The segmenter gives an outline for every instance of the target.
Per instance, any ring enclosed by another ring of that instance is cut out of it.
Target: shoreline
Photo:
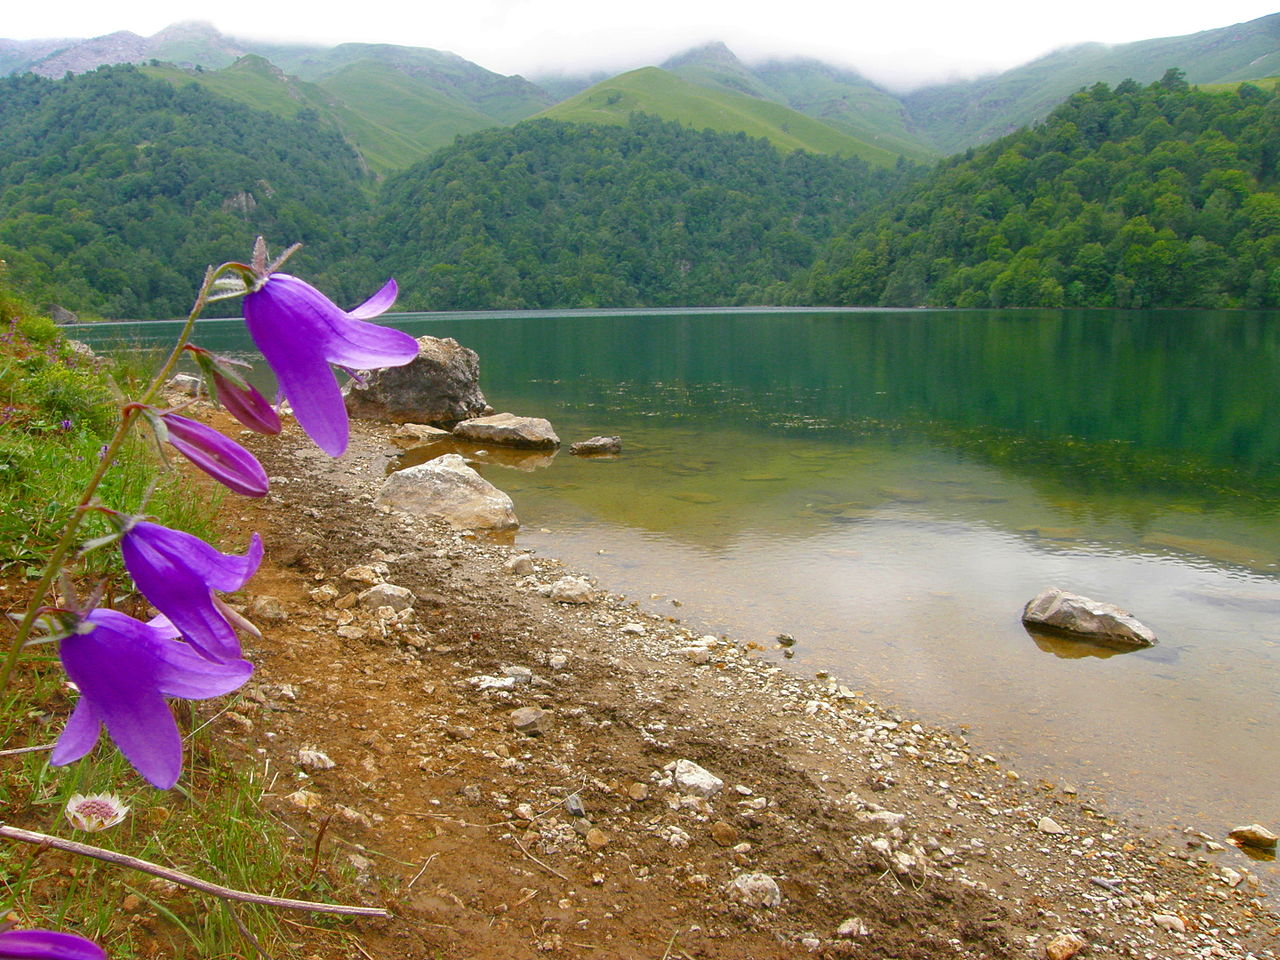
[[[353,420],[351,451],[331,462],[289,424],[283,437],[249,441],[274,481],[267,503],[227,509],[235,543],[266,521],[267,562],[248,592],[250,615],[276,609],[253,658],[262,665],[252,693],[231,719],[313,799],[280,792],[281,809],[311,820],[337,810],[336,829],[399,863],[449,865],[436,876],[377,860],[369,883],[410,890],[388,931],[365,927],[388,956],[431,956],[465,946],[474,957],[559,956],[1075,956],[1167,957],[1171,951],[1222,957],[1274,956],[1277,919],[1254,872],[1222,863],[1202,834],[1181,849],[1151,838],[1074,793],[1027,781],[972,751],[962,736],[896,712],[834,681],[810,681],[605,590],[585,605],[556,604],[543,594],[567,572],[559,561],[533,556],[530,574],[504,568],[520,550],[372,508],[372,500],[392,454],[388,426]],[[364,609],[358,595],[380,579],[411,591],[411,613]],[[666,766],[688,760],[723,782],[718,788],[673,783]],[[532,707],[545,729],[531,737],[513,726],[512,711]],[[303,747],[321,750],[334,767],[302,770],[297,757]],[[734,893],[735,878],[758,874],[764,892]],[[662,951],[669,937],[682,953]]]

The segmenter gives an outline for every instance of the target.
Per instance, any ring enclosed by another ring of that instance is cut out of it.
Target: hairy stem
[[[385,918],[391,916],[387,910],[380,908],[316,902],[275,897],[237,890],[207,881],[145,860],[97,847],[45,834],[0,824],[0,837],[64,851],[140,871],[223,899],[288,909],[346,915]]]
[[[5,688],[47,596],[75,542],[75,537],[84,515],[91,504],[97,489],[139,415],[139,407],[130,404],[122,414],[120,423],[102,455],[97,469],[89,481],[51,554],[0,669],[0,691]],[[183,348],[189,340],[196,321],[206,305],[213,282],[231,265],[224,264],[217,268],[209,267],[196,299],[175,345],[166,361],[149,385],[140,402],[145,405],[151,402],[176,364]]]

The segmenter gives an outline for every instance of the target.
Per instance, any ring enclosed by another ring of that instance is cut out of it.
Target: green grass
[[[742,132],[753,137],[763,137],[784,151],[802,149],[815,153],[857,157],[882,166],[892,166],[900,154],[866,142],[780,104],[728,91],[701,86],[656,67],[646,67],[604,81],[537,115],[563,121],[624,124],[635,111],[682,123],[696,129],[708,129],[720,132]]]
[[[262,801],[272,782],[267,770],[236,759],[242,750],[224,739],[225,725],[203,723],[234,700],[222,699],[195,704],[179,700],[174,706],[185,737],[184,775],[173,791],[156,791],[145,785],[105,736],[89,757],[63,768],[50,768],[45,750],[0,759],[0,819],[7,823],[124,852],[239,889],[312,900],[351,900],[351,869],[336,867],[326,855],[313,871],[314,834],[302,835],[272,815]],[[51,322],[35,315],[0,283],[0,464],[0,608],[8,612],[24,609],[30,585],[98,461],[98,451],[115,429],[120,405],[103,366],[74,351]],[[323,943],[326,956],[350,953],[342,921],[307,914],[302,925],[266,909],[236,905],[234,917],[225,904],[181,887],[173,890],[145,875],[55,851],[0,840],[0,917],[12,909],[24,927],[71,930],[99,942],[114,960],[155,955],[212,958],[253,956],[254,951],[238,928],[242,922],[270,956],[309,956]],[[107,474],[99,495],[103,504],[132,512],[140,509],[149,487],[156,487],[145,508],[162,523],[211,539],[210,523],[219,499],[215,491],[192,497],[192,479],[161,471],[155,447],[140,430]],[[13,748],[54,742],[74,703],[53,644],[37,644],[25,653],[8,688],[0,692],[0,746]],[[118,792],[133,809],[121,825],[88,837],[75,833],[62,814],[71,793]],[[82,593],[104,580],[108,597],[131,612],[146,603],[132,596],[115,548],[104,548],[72,569]],[[136,394],[149,369],[115,364],[110,371],[127,393]],[[105,530],[102,519],[92,515],[82,530],[84,538]]]

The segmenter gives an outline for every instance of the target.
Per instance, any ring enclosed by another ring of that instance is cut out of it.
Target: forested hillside
[[[349,241],[351,222],[369,212],[371,184],[349,146],[305,111],[292,119],[274,117],[233,103],[192,84],[178,89],[121,65],[58,81],[30,75],[0,78],[0,257],[9,263],[9,276],[37,300],[114,317],[168,317],[186,313],[206,265],[249,253],[255,235],[308,245],[297,265],[325,277],[338,292],[369,263]]]
[[[877,169],[860,160],[780,152],[764,140],[695,130],[642,115],[621,126],[537,120],[464,138],[386,184],[371,242],[402,282],[402,306],[426,309],[510,308],[754,303],[766,298],[812,260],[818,245],[912,174],[912,168]]]
[[[1280,98],[1246,83],[1231,91],[1209,93],[1189,88],[1179,71],[1173,70],[1145,89],[1128,80],[1113,89],[1100,83],[1071,97],[1043,123],[944,162],[929,179],[850,227],[823,252],[796,294],[805,302],[878,305],[1173,307],[1280,307],[1280,169]]]

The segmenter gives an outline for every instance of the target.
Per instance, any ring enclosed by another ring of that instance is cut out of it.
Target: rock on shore
[[[343,387],[343,393],[348,414],[353,418],[402,423],[407,422],[426,424],[451,423],[492,412],[479,387],[479,361],[476,353],[453,339],[426,336],[418,338],[419,354],[407,365],[363,372]]]
[[[399,510],[419,516],[440,518],[456,529],[510,530],[519,526],[511,498],[482,477],[457,454],[448,454],[422,464],[393,473],[383,484],[375,502],[380,507]]]

